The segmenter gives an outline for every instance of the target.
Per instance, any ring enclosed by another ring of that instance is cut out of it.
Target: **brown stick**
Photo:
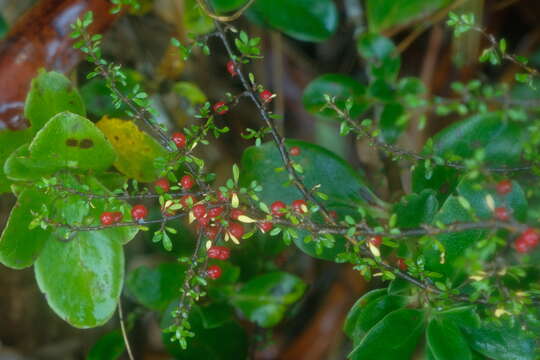
[[[88,11],[92,11],[98,15],[90,28],[90,33],[101,33],[109,27],[117,17],[110,14],[111,3],[106,0],[42,0],[24,14],[11,30],[5,40],[0,43],[0,119],[0,130],[5,128],[14,129],[21,129],[29,125],[23,116],[24,102],[32,80],[40,68],[67,73],[71,71],[82,58],[81,52],[72,48],[73,40],[69,36],[71,30],[70,25],[80,16]]]

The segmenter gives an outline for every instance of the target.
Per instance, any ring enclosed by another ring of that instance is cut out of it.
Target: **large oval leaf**
[[[49,164],[34,160],[31,156],[29,149],[29,144],[24,144],[11,154],[7,159],[4,165],[4,171],[7,178],[13,181],[36,181],[45,176],[53,174],[56,170],[56,168],[47,166]]]
[[[363,297],[357,301],[349,313],[345,324],[347,331],[347,335],[353,340],[354,344],[358,344],[368,332],[373,327],[387,315],[392,312],[405,306],[407,302],[407,298],[403,296],[386,295],[385,289],[382,289],[384,294],[375,298],[368,302],[369,298],[365,299]]]
[[[231,302],[250,320],[257,323],[260,327],[272,327],[279,323],[284,316],[289,306],[293,304],[300,299],[304,292],[306,287],[305,283],[299,278],[291,274],[283,272],[268,273],[254,278],[248,282],[231,298]]]
[[[68,112],[64,112],[54,116],[36,135],[29,147],[30,153],[33,159],[50,167],[65,168],[104,170],[111,166],[115,160],[116,156],[113,148],[104,135],[91,121],[79,115]]]
[[[536,350],[535,337],[527,334],[521,329],[518,323],[513,326],[503,322],[503,325],[488,324],[478,327],[463,326],[462,329],[466,335],[466,338],[472,348],[478,352],[493,360],[531,360],[536,359]]]
[[[329,199],[323,202],[331,209],[343,214],[354,208],[355,204],[362,203],[363,199],[361,193],[374,198],[374,196],[365,184],[363,178],[342,159],[320,146],[297,140],[287,140],[286,147],[297,146],[301,148],[301,155],[294,160],[303,166],[304,172],[302,178],[308,189],[320,184],[320,191],[328,195]],[[302,197],[298,189],[293,185],[285,186],[288,180],[288,174],[284,171],[276,173],[276,168],[283,167],[278,150],[273,143],[266,143],[261,146],[249,148],[243,153],[241,182],[245,187],[255,180],[263,185],[263,190],[260,194],[261,199],[268,204],[280,200],[289,204],[293,201]],[[296,245],[303,251],[311,256],[334,261],[336,255],[344,250],[345,239],[338,240],[333,248],[324,248],[323,252],[318,254],[314,242],[307,243],[303,242],[303,235],[294,240]]]
[[[354,118],[358,116],[367,109],[367,103],[364,99],[366,91],[365,86],[349,76],[340,74],[325,74],[315,79],[304,89],[303,100],[304,107],[311,113],[318,116],[329,117],[336,117],[336,111],[329,109],[322,109],[326,105],[325,94],[335,98],[335,102],[338,107],[343,110],[346,108],[346,102],[350,97],[353,101],[353,105],[350,111],[350,115]]]
[[[89,328],[103,325],[114,313],[122,287],[124,272],[124,255],[121,243],[106,236],[101,232],[81,232],[76,237],[65,243],[54,238],[47,242],[35,265],[36,279],[40,289],[46,296],[49,306],[63,319],[73,326],[80,328]]]
[[[0,194],[6,192],[10,190],[10,182],[6,177],[4,170],[4,165],[9,156],[18,148],[22,145],[30,141],[32,137],[31,129],[27,129],[25,130],[17,131],[13,131],[5,130],[0,132]]]
[[[427,328],[427,344],[432,355],[435,360],[472,360],[472,353],[463,335],[458,327],[453,322],[449,320],[434,318],[430,322]]]
[[[477,149],[484,149],[486,163],[496,165],[512,165],[519,161],[524,137],[524,127],[516,123],[504,119],[500,113],[487,113],[473,116],[452,125],[441,131],[433,138],[433,142],[435,154],[447,158],[457,157],[460,158],[471,158]]]
[[[143,266],[136,269],[129,273],[126,283],[127,288],[131,294],[135,297],[138,302],[149,308],[156,310],[164,310],[174,300],[179,296],[179,290],[183,281],[186,266],[176,263],[163,263],[154,269]]]
[[[212,321],[207,320],[214,316],[215,308],[205,307],[195,305],[190,313],[189,319],[190,329],[195,334],[194,338],[188,339],[187,349],[182,349],[178,342],[170,342],[171,334],[167,333],[163,333],[163,342],[170,353],[178,360],[193,360],[197,359],[212,360],[218,360],[247,359],[248,347],[248,343],[245,331],[242,326],[229,315],[227,319],[220,320],[218,325]],[[165,312],[161,322],[162,328],[167,328],[172,322],[171,314],[177,307],[179,302],[173,302]]]
[[[36,133],[39,130],[55,115],[62,112],[67,111],[83,116],[87,115],[86,114],[84,103],[76,88],[72,84],[70,80],[63,75],[57,72],[46,72],[42,71],[37,77],[32,80],[31,88],[26,99],[25,108],[25,117],[30,120],[32,133]]]
[[[16,269],[21,269],[32,265],[39,255],[43,247],[51,236],[51,230],[43,230],[39,226],[29,230],[29,226],[33,219],[32,211],[39,211],[41,206],[49,203],[50,201],[46,195],[41,191],[31,188],[22,191],[19,196],[0,238],[0,262],[4,265]]]
[[[338,23],[338,15],[336,7],[332,0],[257,0],[251,8],[250,14],[255,17],[257,22],[261,22],[275,28],[296,39],[306,41],[312,41],[316,42],[326,40],[336,31]]]
[[[415,349],[424,328],[424,314],[421,310],[409,309],[399,309],[389,314],[379,322],[370,330],[349,356],[350,359],[355,360],[377,359],[378,360],[399,360],[410,359]]]
[[[116,151],[118,156],[114,165],[120,172],[130,178],[133,178],[141,182],[151,182],[157,179],[160,174],[160,168],[156,166],[154,160],[158,157],[166,157],[166,150],[152,138],[147,134],[139,129],[133,122],[115,118],[111,118],[104,116],[96,125],[105,135]]]
[[[450,2],[449,0],[368,0],[364,3],[366,4],[367,18],[370,31],[376,33],[394,26],[406,24],[414,20],[427,15]]]

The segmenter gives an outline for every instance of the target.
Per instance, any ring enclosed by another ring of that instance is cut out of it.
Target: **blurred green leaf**
[[[424,330],[424,314],[421,310],[411,309],[400,309],[390,313],[380,321],[367,333],[363,339],[354,349],[348,357],[352,360],[364,360],[368,359],[387,360],[399,360],[410,359]]]
[[[354,344],[358,344],[368,332],[373,327],[387,315],[393,311],[401,308],[405,306],[407,301],[406,297],[400,296],[387,295],[385,288],[371,291],[360,298],[352,307],[347,316],[344,327],[345,333],[353,340]]]
[[[293,1],[285,0],[257,0],[250,9],[250,13],[251,17],[255,17],[256,22],[265,24],[281,31],[287,35],[299,40],[304,41],[318,42],[326,40],[336,31],[338,24],[338,13],[335,4],[330,0],[297,0]]]
[[[111,332],[107,333],[99,338],[95,344],[91,347],[85,360],[117,360],[124,353],[125,349],[125,344],[121,332],[118,330],[116,330]]]
[[[537,349],[534,336],[526,334],[520,327],[519,322],[512,326],[503,321],[503,325],[497,325],[490,323],[486,323],[479,327],[461,326],[467,340],[473,349],[491,359],[496,360],[532,360],[537,358],[535,354]]]
[[[438,9],[444,6],[450,2],[449,0],[367,0],[365,4],[367,13],[367,18],[369,29],[374,34],[395,26],[408,24],[413,21],[428,15]]]
[[[369,105],[365,98],[366,87],[354,79],[348,76],[340,74],[325,74],[315,79],[305,88],[303,96],[303,103],[306,110],[315,115],[331,118],[337,118],[336,111],[329,109],[321,110],[327,103],[325,96],[335,97],[335,102],[338,108],[342,110],[346,110],[346,102],[350,97],[353,101],[353,106],[350,112],[351,117],[355,118],[365,111]]]
[[[398,204],[396,204],[393,211],[397,214],[397,221],[396,226],[399,228],[416,228],[423,224],[430,224],[438,208],[438,203],[435,192],[429,189],[423,191],[419,194],[411,194],[403,197]]]
[[[139,267],[129,273],[126,282],[126,287],[129,292],[138,302],[147,307],[154,310],[163,310],[175,299],[179,297],[181,287],[182,287],[186,266],[176,263],[162,263],[155,268],[151,268],[144,266]]]
[[[305,290],[306,286],[302,280],[294,275],[283,272],[273,272],[255,277],[245,284],[231,299],[232,304],[238,308],[247,318],[262,327],[271,327],[276,325],[281,321],[289,307],[301,298]]]
[[[171,334],[163,333],[163,342],[169,353],[173,355],[176,360],[193,360],[197,359],[212,360],[219,360],[246,359],[248,355],[248,343],[245,331],[241,325],[235,320],[228,320],[217,326],[206,327],[209,318],[208,311],[213,311],[206,307],[202,307],[194,305],[189,317],[189,321],[191,326],[190,330],[196,334],[194,338],[189,338],[186,350],[182,350],[180,346],[177,342],[171,342],[170,338]],[[162,328],[168,327],[171,323],[171,312],[178,307],[175,300],[164,313],[161,323]]]
[[[520,159],[524,137],[524,127],[517,123],[503,119],[502,114],[498,113],[486,113],[472,116],[464,120],[458,122],[446,128],[437,134],[433,139],[435,155],[447,157],[458,156],[465,159],[473,157],[477,149],[484,149],[485,155],[485,163],[495,165],[509,165],[517,163]]]
[[[455,323],[449,320],[434,318],[428,324],[426,337],[428,346],[432,355],[435,360],[471,360],[472,356],[471,351],[462,333]]]
[[[394,81],[396,78],[399,72],[401,62],[399,57],[397,54],[395,46],[390,39],[377,34],[365,33],[357,39],[357,49],[359,53],[368,63],[368,73],[374,78],[378,78],[389,81]]]

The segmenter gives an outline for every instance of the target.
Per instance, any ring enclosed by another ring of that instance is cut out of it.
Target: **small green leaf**
[[[255,322],[262,327],[271,327],[276,325],[281,321],[289,307],[301,298],[305,290],[306,286],[304,282],[296,276],[283,272],[273,272],[258,276],[252,279],[247,283],[237,292],[232,295],[231,302],[235,306],[250,320]]]

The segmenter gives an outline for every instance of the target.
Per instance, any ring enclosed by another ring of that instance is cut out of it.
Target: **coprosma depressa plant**
[[[359,32],[355,41],[366,68],[365,83],[341,74],[325,74],[312,81],[303,93],[307,111],[339,122],[341,136],[367,140],[381,155],[410,170],[411,192],[394,202],[381,201],[362,174],[344,160],[319,145],[285,138],[277,124],[283,120],[270,109],[278,95],[259,82],[249,68],[261,57],[260,40],[230,25],[249,8],[272,24],[270,0],[237,2],[233,16],[216,15],[215,3],[200,0],[191,4],[209,24],[209,30],[182,42],[173,38],[171,43],[186,62],[195,51],[211,56],[213,47],[223,47],[229,58],[226,63],[216,63],[243,91],[225,94],[215,102],[201,101],[190,125],[180,129],[165,129],[157,120],[149,95],[118,65],[101,56],[101,36],[87,32],[94,16],[90,12],[73,24],[72,38],[94,68],[86,78],[105,82],[115,109],[123,109],[133,122],[106,117],[95,123],[87,119],[84,101],[68,79],[59,73],[42,71],[33,81],[25,106],[25,115],[32,125],[24,131],[0,133],[3,168],[1,191],[11,191],[18,198],[0,239],[0,262],[16,270],[34,266],[36,280],[51,309],[73,327],[88,328],[104,325],[118,309],[122,330],[106,335],[122,343],[118,349],[107,348],[101,358],[116,358],[125,350],[134,358],[128,339],[133,320],[143,308],[159,314],[166,348],[178,359],[246,359],[248,345],[239,319],[269,329],[282,321],[307,290],[301,274],[285,273],[273,264],[241,279],[233,256],[247,250],[246,244],[259,244],[250,256],[276,257],[285,247],[296,247],[310,257],[352,265],[360,278],[378,278],[384,287],[366,293],[351,308],[342,329],[351,341],[350,360],[395,359],[465,360],[470,359],[520,360],[538,359],[540,324],[539,248],[540,192],[538,185],[540,126],[538,108],[513,97],[508,84],[488,84],[479,80],[451,85],[455,93],[451,98],[427,96],[420,78],[399,77],[400,59],[392,40],[375,33]],[[224,183],[218,185],[197,150],[230,130],[226,119],[240,106],[250,106],[261,127],[232,135],[253,141]],[[534,89],[539,72],[523,58],[508,52],[505,39],[497,40],[478,25],[472,15],[450,13],[447,23],[456,36],[475,31],[489,43],[479,60],[494,65],[509,61],[521,69],[514,79],[518,84]],[[140,267],[127,274],[125,291],[140,307],[124,321],[120,299],[124,285],[124,246],[140,232],[175,258],[154,268]],[[413,152],[396,144],[414,117],[420,130],[426,125],[428,108],[440,115],[453,114],[461,119],[426,141],[422,152]],[[330,0],[317,0],[325,13],[335,15],[335,7]],[[310,14],[314,11],[309,1],[300,1],[295,5]],[[192,98],[201,95],[192,84],[183,88]],[[117,12],[124,5],[138,6],[135,1],[115,1]],[[279,1],[285,7],[293,0]]]

